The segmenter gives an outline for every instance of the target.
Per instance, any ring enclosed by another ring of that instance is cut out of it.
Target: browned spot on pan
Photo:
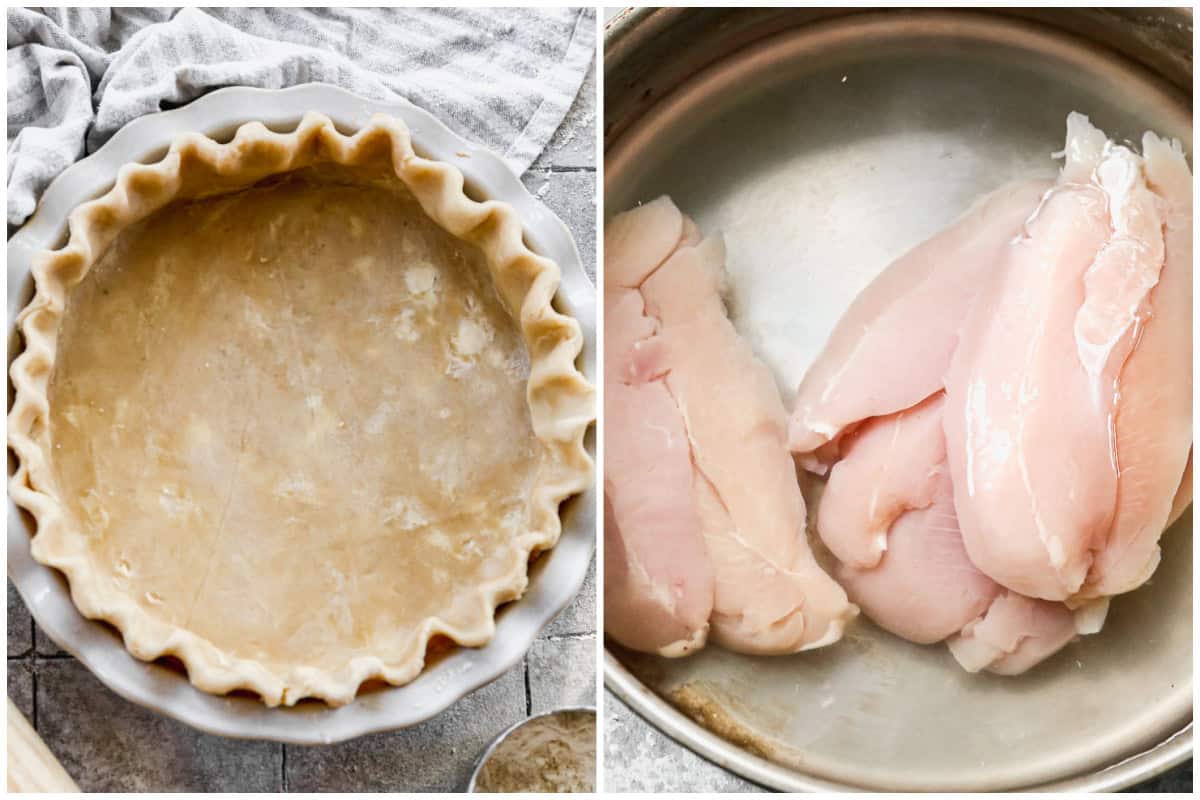
[[[707,730],[748,752],[768,760],[778,760],[777,752],[778,745],[751,731],[731,716],[726,709],[702,691],[689,684],[685,685],[670,692],[667,699],[681,711]]]

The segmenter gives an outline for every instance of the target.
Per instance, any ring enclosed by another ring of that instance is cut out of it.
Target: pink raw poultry
[[[1132,589],[1146,579],[1156,562],[1157,545],[1190,449],[1190,403],[1177,398],[1190,396],[1190,353],[1180,361],[1181,340],[1190,340],[1190,320],[1177,309],[1190,286],[1190,256],[1182,269],[1164,266],[1163,201],[1147,182],[1147,163],[1128,149],[1111,143],[1080,114],[1068,117],[1067,160],[1060,179],[1018,241],[1008,247],[968,315],[947,378],[946,436],[959,521],[970,559],[988,575],[1013,591],[1050,600],[1069,600],[1100,574],[1130,573],[1071,601]],[[1183,156],[1166,148],[1149,163],[1173,157],[1174,171],[1163,170],[1176,185]],[[1176,231],[1186,226],[1190,243],[1190,205],[1176,214]],[[1155,309],[1153,289],[1162,279],[1172,288]],[[1117,518],[1118,492],[1124,490],[1131,520]],[[1136,444],[1122,449],[1122,438]]]
[[[664,199],[618,217],[606,231],[605,422],[605,571],[604,575],[605,629],[614,639],[630,648],[673,656],[685,655],[705,645],[713,603],[714,578],[693,497],[693,465],[683,418],[661,375],[640,372],[640,349],[657,328],[657,322],[644,314],[642,297],[636,287],[675,250],[684,234],[683,215]]]
[[[1066,645],[1079,632],[1093,632],[1100,627],[1082,612],[1077,632],[1075,615],[1063,605],[1028,598],[1005,590],[977,569],[967,556],[957,524],[942,427],[944,394],[939,392],[911,409],[870,420],[846,438],[843,458],[833,466],[820,509],[819,532],[833,552],[846,551],[844,539],[862,541],[862,532],[884,523],[884,549],[874,563],[841,566],[835,574],[864,613],[882,627],[915,643],[928,644],[949,639],[950,650],[964,668],[1011,674],[1028,669]],[[863,513],[878,497],[887,498],[889,513],[878,521]]]
[[[841,434],[867,418],[894,413],[915,405],[939,390],[957,341],[958,330],[972,298],[1004,247],[1015,237],[1049,185],[1049,181],[1021,181],[1002,187],[981,199],[956,222],[895,261],[856,298],[838,324],[821,354],[806,372],[798,390],[789,430],[789,445],[807,469],[822,473],[837,456],[837,441]]]
[[[689,610],[699,610],[704,589],[700,565],[709,566],[716,581],[707,598],[712,605],[711,638],[730,649],[754,653],[790,653],[835,642],[856,612],[839,586],[816,564],[805,537],[805,506],[784,441],[786,416],[772,377],[728,321],[720,295],[725,253],[719,237],[700,241],[696,229],[665,197],[614,219],[606,232],[607,353],[606,391],[615,398],[606,416],[606,493],[616,525],[605,535],[614,539],[612,571],[621,584],[605,590],[624,597],[608,599],[606,629],[619,641],[661,642],[677,636],[679,616],[636,613],[657,603],[659,609],[687,600]],[[667,502],[669,496],[671,539],[663,539],[664,524],[649,514],[639,517],[633,510]],[[682,495],[682,451],[690,447],[690,497]],[[686,583],[670,577],[671,571],[685,568],[692,572]],[[702,640],[694,621],[689,625],[696,633],[687,648]],[[639,573],[634,563],[655,566]],[[670,474],[670,487],[657,483]]]

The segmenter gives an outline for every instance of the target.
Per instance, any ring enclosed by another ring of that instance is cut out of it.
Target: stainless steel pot
[[[805,9],[630,9],[609,22],[605,46],[605,205],[609,215],[666,192],[706,230],[723,230],[729,247],[731,318],[777,375],[786,400],[850,300],[889,260],[942,227],[981,193],[1013,177],[1054,173],[1068,111],[1081,110],[1112,135],[1136,141],[1145,128],[1180,138],[1191,153],[1192,17],[1188,9],[885,10]],[[1114,601],[1107,626],[1020,679],[965,674],[940,647],[913,646],[862,622],[835,647],[785,658],[751,658],[711,647],[688,659],[666,660],[608,648],[606,685],[650,722],[692,750],[754,781],[784,790],[1113,790],[1148,778],[1188,758],[1192,750],[1192,547],[1190,512],[1163,538],[1163,562],[1150,584]]]

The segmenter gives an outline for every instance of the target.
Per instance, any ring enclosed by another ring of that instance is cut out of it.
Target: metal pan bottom
[[[606,147],[606,208],[610,215],[666,192],[707,231],[723,231],[727,239],[731,317],[777,377],[785,402],[850,301],[889,261],[953,220],[975,197],[1012,178],[1056,172],[1050,154],[1062,148],[1067,113],[1078,109],[1116,138],[1137,141],[1147,128],[1191,142],[1190,100],[1113,52],[1031,23],[979,12],[866,13],[788,30],[723,57],[658,102]],[[609,649],[607,684],[639,713],[679,741],[749,779],[784,790],[864,789],[985,791],[1023,788],[1118,789],[1186,759],[1191,751],[1192,685],[1192,548],[1190,511],[1163,539],[1163,562],[1150,584],[1114,601],[1105,631],[1077,642],[1030,674],[1017,678],[965,674],[942,646],[913,646],[861,620],[837,646],[789,657],[755,658],[711,647],[688,659],[668,660]]]

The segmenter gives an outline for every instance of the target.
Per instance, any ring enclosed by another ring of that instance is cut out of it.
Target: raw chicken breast
[[[939,392],[917,405],[892,415],[870,419],[847,438],[843,457],[832,469],[818,511],[818,528],[821,539],[843,565],[865,570],[876,565],[889,545],[889,528],[907,510],[928,508],[945,479],[945,448],[942,426],[943,393]]]
[[[977,569],[968,558],[958,529],[942,431],[944,395],[940,392],[910,410],[868,421],[845,439],[844,458],[833,466],[819,512],[819,528],[823,541],[836,553],[840,548],[833,537],[846,537],[860,541],[867,537],[853,535],[853,530],[876,526],[875,517],[863,510],[874,506],[878,497],[888,498],[888,527],[884,530],[885,551],[875,565],[863,568],[843,563],[835,573],[850,597],[879,626],[917,644],[931,644],[977,628],[991,617],[980,636],[994,630],[998,620],[1004,620],[1008,637],[1001,645],[1015,647],[1011,639],[1031,642],[1020,647],[1020,657],[1009,658],[1005,649],[986,650],[977,641],[951,649],[957,657],[965,649],[964,666],[972,672],[987,667],[1010,674],[1029,669],[1074,638],[1047,635],[1043,615],[1016,616],[1007,608],[1015,603],[1005,590]]]
[[[982,618],[970,624],[958,635],[949,640],[948,647],[955,658],[969,673],[984,670],[1003,675],[1016,675],[1024,672],[1060,649],[1077,636],[1075,617],[1065,605],[1031,598],[1009,591],[997,598]]]
[[[1157,284],[1137,298],[1146,306],[1139,314],[1140,335],[1121,372],[1115,423],[1118,478],[1115,514],[1110,531],[1101,543],[1080,596],[1086,598],[1117,594],[1137,588],[1149,578],[1159,562],[1158,539],[1171,520],[1173,503],[1189,458],[1192,436],[1192,177],[1178,142],[1168,143],[1149,132],[1143,137],[1144,173],[1156,208],[1135,223],[1149,227],[1165,225],[1165,260]],[[1159,232],[1158,228],[1143,232],[1134,245],[1149,241],[1152,255],[1158,258]],[[1130,252],[1125,263],[1133,263],[1136,256]],[[1190,481],[1185,496],[1190,500]]]
[[[685,655],[704,645],[714,597],[713,575],[692,496],[693,473],[687,437],[677,408],[660,381],[637,387],[609,383],[605,390],[605,621],[606,632],[625,647],[672,656]]]
[[[1047,196],[1019,239],[1008,246],[968,312],[946,380],[945,430],[959,523],[970,559],[991,578],[1018,593],[1050,600],[1066,600],[1080,589],[1114,519],[1118,479],[1115,425],[1118,377],[1149,312],[1148,298],[1164,262],[1158,198],[1147,187],[1140,158],[1124,147],[1113,146],[1079,114],[1068,119],[1067,162],[1056,186]],[[1183,465],[1181,460],[1169,487],[1167,509]]]
[[[645,314],[637,284],[664,261],[685,236],[682,215],[668,202],[658,201],[616,218],[606,231],[606,267],[612,288],[606,291],[605,362],[605,630],[612,638],[630,648],[672,656],[685,655],[705,645],[714,594],[714,579],[693,496],[694,469],[683,417],[652,359],[645,358],[644,345],[657,329],[657,323]]]
[[[888,550],[876,567],[865,569],[844,566],[834,572],[851,599],[878,625],[910,641],[922,644],[937,643],[958,632],[985,612],[1001,588],[975,568],[966,555],[953,511],[953,491],[945,469],[937,473],[936,490],[929,505],[905,511],[897,517],[888,534]]]
[[[1182,515],[1187,508],[1192,503],[1193,491],[1192,476],[1193,458],[1190,453],[1182,479],[1172,503],[1167,523],[1168,527],[1174,524]]]
[[[805,536],[805,505],[785,441],[786,415],[772,376],[727,319],[720,294],[725,252],[720,238],[711,237],[696,245],[680,247],[641,287],[648,313],[660,323],[652,357],[664,364],[667,388],[683,413],[697,475],[693,484],[705,539],[716,576],[716,589],[710,634],[715,642],[736,651],[764,654],[789,653],[829,644],[839,639],[847,622],[857,613],[841,588],[816,563]]]
[[[915,405],[939,390],[956,343],[958,331],[972,297],[996,262],[1000,251],[1015,237],[1050,185],[1048,181],[1025,181],[1004,186],[978,201],[961,219],[895,261],[856,298],[838,324],[822,353],[807,371],[799,387],[789,428],[789,445],[806,468],[823,473],[836,454],[838,436],[864,419],[894,413]]]
[[[608,292],[615,288],[637,289],[646,277],[660,266],[680,244],[684,234],[684,216],[668,197],[663,196],[627,212],[617,215],[606,225],[604,235],[605,280],[606,302]]]

